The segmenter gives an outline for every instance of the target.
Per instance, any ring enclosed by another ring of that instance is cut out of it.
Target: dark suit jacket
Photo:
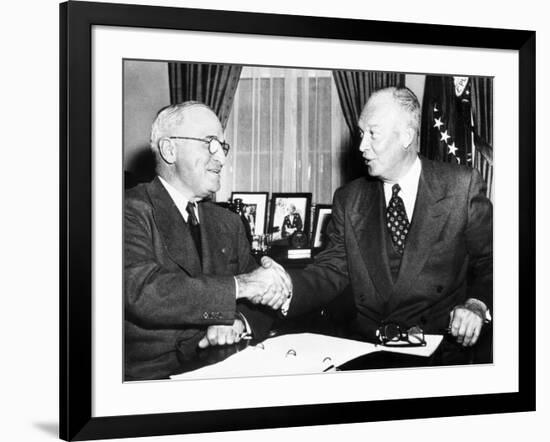
[[[288,229],[296,229],[296,231],[302,231],[303,227],[303,223],[301,217],[298,212],[297,213],[289,214],[284,217],[282,228],[282,237],[286,236],[288,232]]]
[[[394,284],[390,271],[387,249],[383,184],[379,180],[358,179],[338,190],[334,197],[332,217],[327,229],[328,245],[326,250],[318,255],[314,263],[303,271],[290,271],[295,288],[288,315],[300,314],[325,304],[351,283],[357,313],[351,324],[353,330],[368,340],[374,340],[376,328],[384,321],[395,321],[406,326],[419,325],[428,333],[441,333],[448,326],[450,309],[471,297],[481,300],[491,309],[492,301],[492,205],[485,195],[485,185],[478,172],[470,168],[422,159],[422,169],[414,212],[399,273]]]
[[[267,312],[243,303],[236,303],[234,275],[248,272],[257,267],[250,251],[240,217],[210,202],[199,203],[199,215],[201,226],[203,264],[202,268],[188,227],[163,185],[156,177],[151,183],[142,184],[126,192],[125,207],[125,375],[127,380],[163,378],[168,376],[180,367],[180,362],[195,357],[198,341],[203,337],[209,325],[231,325],[236,317],[236,309],[242,312],[251,325],[256,337],[265,336],[271,325],[271,319]]]

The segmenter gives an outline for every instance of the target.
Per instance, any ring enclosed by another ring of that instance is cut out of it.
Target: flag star
[[[447,141],[450,137],[447,132],[448,131],[443,131],[445,132],[441,132],[441,140],[439,141],[442,141],[447,142]]]
[[[437,105],[435,104],[433,108],[434,113],[435,112],[438,112]]]
[[[458,149],[455,145],[454,141],[452,144],[448,145],[447,145],[449,149],[449,154],[455,155],[456,157],[456,152]]]
[[[443,125],[443,121],[442,123],[441,118],[434,118],[434,121],[435,123],[433,127],[438,128],[436,129],[441,129],[439,128]]]

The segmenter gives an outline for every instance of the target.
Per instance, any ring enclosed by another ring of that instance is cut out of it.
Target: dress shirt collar
[[[399,195],[403,200],[409,221],[409,223],[412,219],[418,188],[419,180],[421,172],[421,162],[418,155],[412,165],[404,176],[397,181],[397,183],[401,188]],[[384,183],[384,190],[386,205],[388,205],[392,195],[392,186],[396,183]]]
[[[186,222],[188,221],[188,217],[189,215],[186,210],[189,200],[185,197],[173,186],[161,177],[159,176],[158,178],[169,194],[180,213]],[[195,209],[195,215],[198,221],[200,222],[198,209],[197,202],[193,202]]]

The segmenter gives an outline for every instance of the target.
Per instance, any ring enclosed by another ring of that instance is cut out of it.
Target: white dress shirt
[[[183,196],[176,188],[171,185],[161,177],[159,176],[160,181],[167,191],[172,199],[178,210],[186,222],[188,221],[188,217],[189,215],[187,211],[187,205],[190,200]],[[195,209],[195,215],[199,223],[200,223],[198,207],[196,202],[192,203]]]

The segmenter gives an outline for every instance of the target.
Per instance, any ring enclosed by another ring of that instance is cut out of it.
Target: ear
[[[412,146],[416,135],[414,129],[410,127],[407,127],[402,131],[401,136],[401,142],[404,150],[410,150],[408,149]]]
[[[168,164],[173,164],[176,160],[176,156],[175,145],[169,140],[171,139],[163,138],[159,140],[158,148],[161,158]]]

